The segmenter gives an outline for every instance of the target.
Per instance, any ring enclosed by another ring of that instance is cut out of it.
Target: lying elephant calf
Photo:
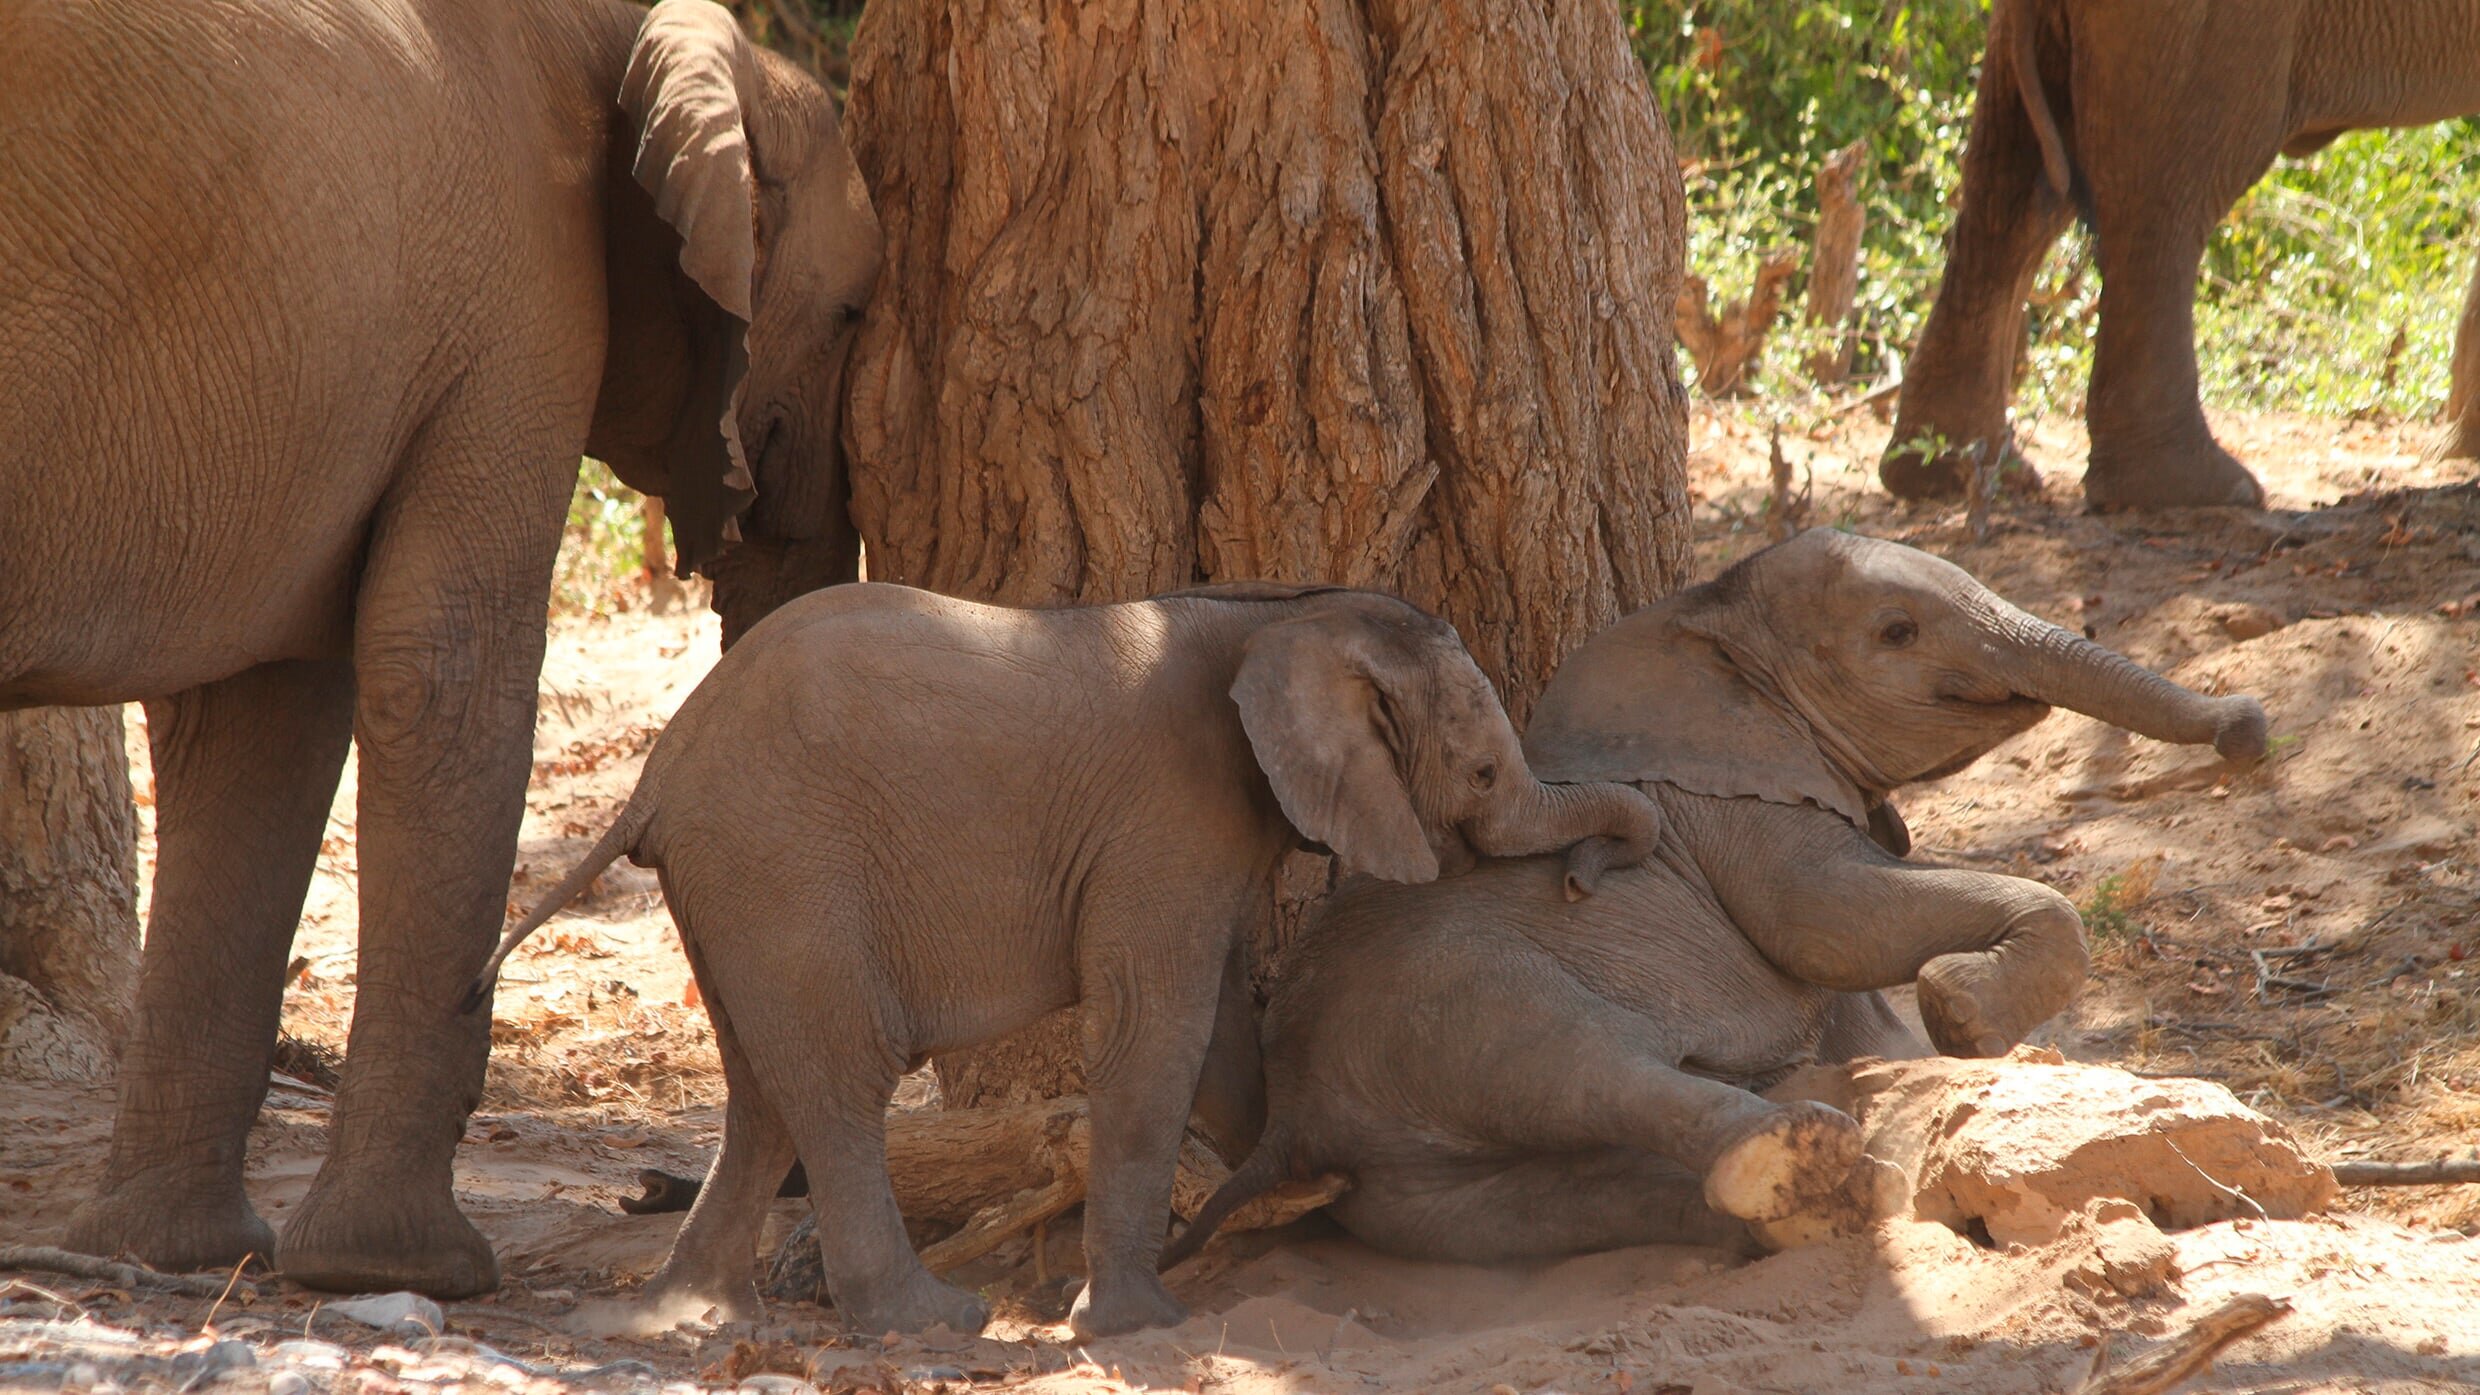
[[[719,1307],[726,1319],[758,1316],[754,1251],[765,1206],[797,1155],[812,1186],[824,1271],[843,1315],[866,1331],[982,1327],[984,1304],[932,1277],[909,1247],[885,1169],[884,1113],[899,1075],[931,1055],[989,1040],[1081,999],[1093,1134],[1085,1234],[1091,1278],[1070,1319],[1085,1338],[1178,1321],[1183,1311],[1155,1276],[1180,1142],[1213,1037],[1239,1048],[1249,1008],[1236,953],[1268,901],[1277,861],[1305,838],[1389,881],[1419,882],[1472,867],[1476,853],[1522,855],[1613,837],[1623,863],[1649,854],[1660,828],[1653,802],[1624,784],[1544,786],[1533,779],[1497,697],[1447,624],[1393,598],[1332,587],[1214,587],[1126,605],[1035,611],[976,605],[898,586],[857,584],[805,595],[750,630],[691,695],[656,745],[627,809],[581,866],[506,937],[473,989],[478,1003],[507,951],[623,853],[656,868],[716,1033],[730,1094],[721,1150],[639,1318],[656,1326]]]
[[[1193,1253],[1238,1204],[1281,1179],[1340,1171],[1354,1183],[1333,1214],[1368,1243],[1407,1255],[1484,1262],[1666,1241],[1769,1246],[1866,1223],[1892,1199],[1852,1120],[1820,1104],[1775,1105],[1754,1093],[1809,1060],[1921,1054],[1875,990],[1913,982],[1936,1047],[1953,1055],[1998,1055],[2071,1000],[2087,968],[2079,914],[2059,893],[2030,879],[1908,863],[1908,838],[1885,796],[1903,784],[1953,773],[2061,704],[2145,734],[2250,761],[2265,750],[2266,718],[2252,698],[2199,696],[2004,602],[1951,564],[1895,544],[1818,529],[1752,556],[1715,579],[1626,618],[1579,649],[1546,690],[1525,748],[1540,777],[1638,780],[1665,810],[1659,853],[1576,903],[1554,894],[1559,866],[1545,859],[1491,863],[1448,887],[1387,887],[1358,878],[1338,890],[1288,953],[1264,1020],[1268,1124],[1255,1150],[1166,1254],[1166,1265]]]

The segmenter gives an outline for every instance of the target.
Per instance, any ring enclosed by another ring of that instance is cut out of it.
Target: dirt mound
[[[2243,1217],[2296,1219],[2323,1211],[2337,1193],[2331,1170],[2309,1158],[2288,1129],[2241,1104],[2221,1085],[2201,1080],[2138,1077],[2114,1068],[2069,1064],[2052,1049],[2020,1048],[2008,1061],[1927,1060],[1872,1064],[1830,1073],[1816,1095],[1861,1119],[1872,1154],[1902,1166],[1912,1178],[1915,1215],[1998,1245],[2047,1243],[2100,1202],[2124,1203],[2162,1229],[2182,1229]]]

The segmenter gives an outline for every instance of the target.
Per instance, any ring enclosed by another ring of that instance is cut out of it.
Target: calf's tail
[[[533,910],[506,932],[461,999],[457,1011],[471,1014],[487,999],[503,962],[516,945],[582,894],[597,876],[622,856],[632,852],[651,820],[655,801],[644,797],[642,788],[590,852]]]
[[[1199,1210],[1188,1226],[1165,1247],[1157,1271],[1166,1271],[1196,1254],[1236,1210],[1286,1180],[1292,1149],[1278,1126],[1270,1126],[1252,1151]]]

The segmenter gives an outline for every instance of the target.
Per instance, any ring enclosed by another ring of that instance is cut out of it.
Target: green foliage
[[[1876,376],[1914,341],[1934,295],[1960,176],[1986,22],[1987,0],[1621,0],[1622,13],[1686,165],[1690,265],[1728,299],[1744,293],[1765,250],[1808,242],[1816,215],[1813,178],[1828,154],[1856,140],[1868,145],[1860,192],[1870,218],[1861,260],[1859,376]],[[2453,330],[2480,237],[2480,120],[2410,130],[2356,133],[2310,161],[2282,162],[2237,208],[2210,245],[2196,313],[2204,393],[2215,406],[2407,415],[2432,413],[2443,398]],[[2081,411],[2100,286],[2081,229],[2061,240],[2035,289],[2032,348],[2018,405],[2027,410]],[[1787,314],[1767,358],[1778,383],[1810,348]]]
[[[1941,243],[1959,182],[1985,14],[1981,0],[1796,0],[1625,0],[1626,22],[1686,167],[1690,266],[1714,281],[1718,294],[1741,295],[1766,249],[1808,242],[1816,216],[1814,177],[1828,154],[1858,140],[1868,145],[1859,190],[1869,221],[1861,259],[1859,375],[1876,374],[1888,348],[1901,353],[1924,317],[1944,258]],[[1787,318],[1768,357],[1776,365],[1795,363],[1806,346],[1794,343]]]
[[[569,512],[563,543],[555,573],[552,603],[555,610],[574,612],[606,608],[620,583],[639,574],[643,555],[644,520],[640,495],[619,482],[604,463],[587,457],[583,463]]]
[[[2097,879],[2092,890],[2078,908],[2087,936],[2096,941],[2128,939],[2141,929],[2132,914],[2136,897],[2129,895],[2123,876],[2112,874]]]

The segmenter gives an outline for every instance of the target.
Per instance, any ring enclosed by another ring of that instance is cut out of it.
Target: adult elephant
[[[318,1286],[467,1295],[496,1285],[491,1249],[453,1204],[450,1159],[482,1083],[488,1024],[452,1009],[500,927],[522,809],[549,583],[581,451],[669,501],[683,565],[712,571],[728,640],[792,592],[853,573],[837,445],[843,355],[879,262],[879,231],[823,88],[745,40],[726,11],[703,0],[665,0],[650,12],[615,0],[169,0],[143,5],[0,3],[0,575],[0,705],[147,703],[157,778],[161,862],[110,1157],[69,1243],[181,1270],[274,1255],[288,1275]],[[348,741],[359,748],[360,938],[356,1011],[325,1164],[278,1244],[243,1194],[244,1142],[265,1090],[288,950]]]
[[[1884,1171],[1865,1159],[1855,1122],[1822,1104],[1779,1104],[1752,1093],[1809,1060],[1920,1053],[1876,991],[1913,982],[1932,1042],[1949,1055],[1996,1056],[2070,1001],[2087,969],[2078,911],[2052,888],[2013,875],[1913,864],[1890,791],[1956,771],[2061,705],[2148,735],[2253,760],[2266,748],[2266,718],[2254,699],[2198,695],[2010,605],[1943,560],[1891,543],[1814,529],[1621,621],[1576,651],[1545,690],[1524,746],[1543,778],[1639,781],[1664,810],[1657,854],[1574,904],[1559,896],[1560,863],[1544,858],[1488,863],[1454,883],[1414,888],[1347,882],[1288,952],[1263,1023],[1267,1119],[1255,1149],[1166,1259],[1187,1255],[1238,1202],[1285,1177],[1339,1171],[1352,1178],[1335,1216],[1371,1244],[1407,1255],[1486,1262],[1669,1240],[1747,1246],[1851,1227],[1883,1209]],[[1568,874],[1594,880],[1586,843]]]
[[[1880,467],[1884,484],[1903,498],[1960,493],[1964,452],[2002,441],[2030,279],[2075,210],[2091,222],[2104,289],[2087,412],[2091,451],[2085,491],[2095,505],[2262,505],[2256,478],[2213,440],[2199,403],[2192,302],[2202,254],[2213,227],[2280,154],[2308,155],[2351,129],[2424,124],[2480,111],[2480,0],[2249,0],[2001,0],[1994,6],[1963,173],[1963,200],[1937,298],[1906,377],[1896,431]],[[2480,298],[2461,324],[2452,450],[2480,454]]]

